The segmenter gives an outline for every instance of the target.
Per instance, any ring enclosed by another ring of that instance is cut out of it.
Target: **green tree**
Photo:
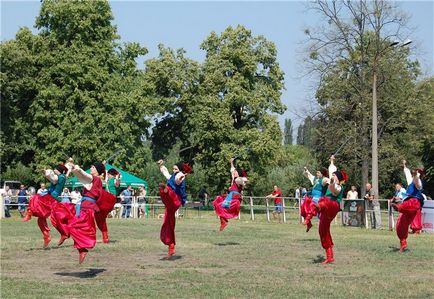
[[[41,31],[36,35],[32,35],[28,29],[22,29],[17,34],[16,40],[2,43],[2,96],[5,95],[7,109],[17,106],[11,117],[2,122],[2,136],[8,152],[2,162],[8,164],[13,164],[19,161],[37,167],[56,164],[71,155],[81,165],[86,166],[93,161],[108,158],[114,151],[119,150],[114,162],[119,162],[121,167],[137,168],[142,161],[146,151],[140,138],[142,134],[146,135],[150,123],[144,116],[154,113],[146,108],[155,107],[143,91],[141,73],[137,70],[135,59],[140,55],[146,54],[147,50],[136,43],[130,43],[122,46],[117,43],[118,36],[115,28],[111,23],[113,18],[108,1],[53,1],[45,0],[42,4],[40,13],[36,20],[36,27]],[[18,53],[22,53],[22,57],[14,57]],[[15,66],[21,66],[22,70],[17,70]]]
[[[426,114],[421,109],[421,99],[415,94],[415,82],[420,73],[418,62],[409,60],[409,50],[405,48],[394,48],[390,46],[394,39],[402,39],[401,33],[405,35],[407,18],[391,3],[380,1],[361,1],[357,2],[341,1],[330,2],[316,1],[311,7],[326,19],[327,23],[319,29],[307,29],[308,43],[308,69],[320,78],[316,97],[320,106],[320,113],[315,118],[316,126],[313,149],[322,154],[321,159],[325,164],[329,155],[340,148],[339,161],[348,171],[357,172],[363,192],[364,183],[368,181],[371,150],[372,116],[372,80],[374,68],[379,77],[377,86],[378,102],[379,169],[381,191],[385,194],[391,187],[391,183],[399,170],[399,160],[405,156],[410,160],[416,160],[416,154],[421,145],[412,123],[414,117]]]
[[[284,145],[292,145],[293,139],[293,130],[292,123],[291,119],[285,119],[284,128]]]
[[[194,99],[194,112],[188,121],[192,129],[192,143],[197,149],[196,161],[207,166],[210,174],[208,185],[214,185],[221,189],[228,184],[229,174],[228,170],[229,166],[228,161],[230,157],[238,154],[243,157],[238,161],[239,165],[249,169],[252,180],[263,172],[264,166],[272,164],[281,146],[281,132],[276,117],[270,113],[283,113],[285,106],[281,103],[280,98],[283,87],[283,74],[276,60],[277,53],[275,45],[261,36],[253,36],[251,31],[241,26],[235,28],[229,27],[219,35],[213,31],[202,44],[201,48],[206,51],[206,58],[202,68],[198,94]]]
[[[147,83],[145,93],[157,103],[155,111],[155,125],[152,129],[152,146],[154,160],[160,159],[167,155],[176,143],[181,143],[181,149],[192,146],[190,139],[192,128],[188,120],[194,112],[195,102],[194,97],[197,93],[200,70],[199,63],[185,57],[185,51],[181,49],[175,51],[162,45],[159,45],[160,54],[158,58],[150,59],[145,62],[145,71],[143,80]],[[182,157],[187,160],[192,159],[192,151],[182,151]]]

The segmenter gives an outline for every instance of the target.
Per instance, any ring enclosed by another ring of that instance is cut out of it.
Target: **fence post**
[[[266,205],[266,213],[267,221],[270,222],[269,206],[268,197],[265,198],[266,202],[265,201]]]
[[[344,203],[345,199],[342,199],[340,204],[341,214],[341,223],[344,227],[345,224],[344,223],[344,205],[345,207]]]
[[[4,218],[5,217],[4,213],[5,213],[4,203],[3,194],[0,194],[0,219]]]
[[[304,221],[303,217],[301,215],[301,207],[302,205],[301,200],[302,200],[300,196],[298,199],[298,212],[299,218],[299,222],[301,225]]]
[[[365,228],[368,229],[368,219],[367,206],[367,202],[368,201],[364,200],[364,205],[365,209],[364,207],[365,219]]]
[[[389,200],[387,201],[388,205],[388,218],[389,230],[392,231],[393,231],[394,227],[393,211]]]
[[[253,203],[253,199],[252,197],[248,198],[250,199],[250,208],[251,216],[251,220],[254,221],[254,214]]]
[[[285,202],[285,198],[282,198],[282,208],[283,212],[282,210],[283,214],[282,212],[283,216],[283,222],[286,223],[286,211],[285,206],[286,208]]]

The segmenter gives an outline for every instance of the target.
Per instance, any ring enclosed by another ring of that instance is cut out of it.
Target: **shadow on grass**
[[[105,269],[97,269],[91,268],[86,271],[82,272],[61,272],[53,273],[60,276],[66,276],[80,278],[95,278],[98,274],[103,272],[107,270]]]
[[[393,252],[400,252],[400,248],[395,246],[389,246],[390,251]],[[405,251],[403,252],[409,252],[409,249],[407,248],[403,250]]]
[[[218,243],[214,243],[214,245],[221,246],[234,246],[239,245],[241,244],[237,242],[233,242],[229,241],[230,242]]]
[[[54,247],[49,247],[45,248],[41,247],[36,247],[27,249],[24,251],[35,251],[56,250],[61,248],[61,246],[56,246]]]
[[[111,240],[110,238],[109,243],[105,243],[101,240],[97,242],[99,243],[104,244],[112,244],[120,242],[117,240]]]
[[[305,242],[316,242],[319,240],[315,238],[311,238],[309,239],[301,239],[298,241]]]
[[[177,260],[182,259],[182,256],[178,255],[174,255],[169,257],[167,256],[163,256],[165,257],[160,258],[160,261],[173,261]]]
[[[320,255],[316,255],[318,256],[314,259],[313,258],[313,263],[316,264],[322,263],[325,259],[324,256]]]

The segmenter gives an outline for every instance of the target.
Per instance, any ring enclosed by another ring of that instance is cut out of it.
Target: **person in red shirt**
[[[273,217],[274,219],[278,218],[280,224],[281,222],[282,204],[282,197],[281,199],[282,194],[280,189],[275,184],[273,191],[270,195],[266,196],[269,198],[274,198],[274,204]]]

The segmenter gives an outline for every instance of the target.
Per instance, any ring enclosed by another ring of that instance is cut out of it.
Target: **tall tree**
[[[13,151],[6,156],[7,160],[2,162],[11,163],[23,161],[37,167],[53,164],[72,156],[81,164],[88,164],[92,161],[106,158],[119,148],[117,159],[125,165],[132,165],[138,162],[143,145],[140,139],[140,134],[145,134],[150,123],[145,120],[147,102],[139,87],[142,83],[139,72],[136,68],[135,58],[146,53],[146,49],[134,43],[121,46],[116,42],[118,38],[115,27],[111,24],[113,18],[108,1],[63,1],[47,0],[42,3],[40,13],[36,20],[36,26],[41,32],[33,36],[27,28],[18,31],[16,40],[2,44],[2,91],[8,102],[5,106],[12,107],[19,102],[18,115],[6,120],[7,124],[2,130],[5,142]],[[17,72],[15,65],[20,65],[26,70]],[[22,57],[14,57],[17,51],[24,53]]]
[[[235,28],[229,27],[220,34],[212,32],[201,45],[202,49],[206,51],[206,58],[203,64],[198,96],[194,99],[198,108],[189,120],[193,129],[192,142],[197,148],[198,154],[195,159],[202,164],[209,166],[210,184],[223,188],[227,182],[228,176],[228,159],[238,153],[242,158],[238,163],[249,168],[253,177],[267,165],[272,163],[280,148],[281,140],[281,132],[276,117],[270,113],[283,113],[285,106],[281,103],[280,98],[283,87],[283,74],[276,60],[277,54],[275,45],[262,36],[253,36],[251,31],[241,26]]]
[[[410,128],[408,122],[400,122],[400,117],[404,117],[402,111],[411,110],[418,100],[414,96],[414,81],[419,74],[418,63],[408,59],[408,49],[400,48],[394,49],[389,46],[396,39],[405,40],[407,32],[406,27],[407,19],[403,13],[389,2],[381,1],[360,1],[356,2],[346,1],[315,1],[311,7],[323,17],[327,23],[320,28],[307,29],[309,55],[306,59],[310,72],[317,75],[319,79],[319,85],[316,96],[322,112],[317,118],[319,125],[315,148],[324,152],[323,161],[338,148],[342,146],[340,160],[352,171],[361,171],[360,177],[362,188],[368,180],[371,143],[370,143],[372,116],[372,76],[374,68],[380,79],[377,88],[379,101],[378,116],[380,162],[380,180],[383,184],[383,191],[389,187],[387,183],[392,171],[398,163],[392,160],[397,157],[397,149],[403,155],[403,145],[393,148],[389,145],[398,143],[393,140],[393,132],[400,132],[402,138]],[[403,132],[399,126],[406,128]]]
[[[158,58],[150,59],[145,62],[144,82],[148,85],[145,93],[155,101],[156,105],[155,125],[152,130],[152,147],[154,159],[159,159],[167,155],[174,145],[180,142],[183,149],[192,146],[190,141],[191,127],[189,119],[195,112],[195,101],[194,96],[197,94],[200,69],[199,63],[185,57],[185,51],[181,49],[175,50],[159,45],[160,54]],[[182,151],[182,156],[187,160],[192,159],[192,151]]]
[[[305,124],[301,123],[298,128],[297,131],[297,143],[298,145],[302,145],[304,144],[303,141],[303,135],[304,125]]]
[[[292,123],[291,119],[285,119],[284,128],[284,144],[287,145],[292,145],[293,139],[293,130]]]

